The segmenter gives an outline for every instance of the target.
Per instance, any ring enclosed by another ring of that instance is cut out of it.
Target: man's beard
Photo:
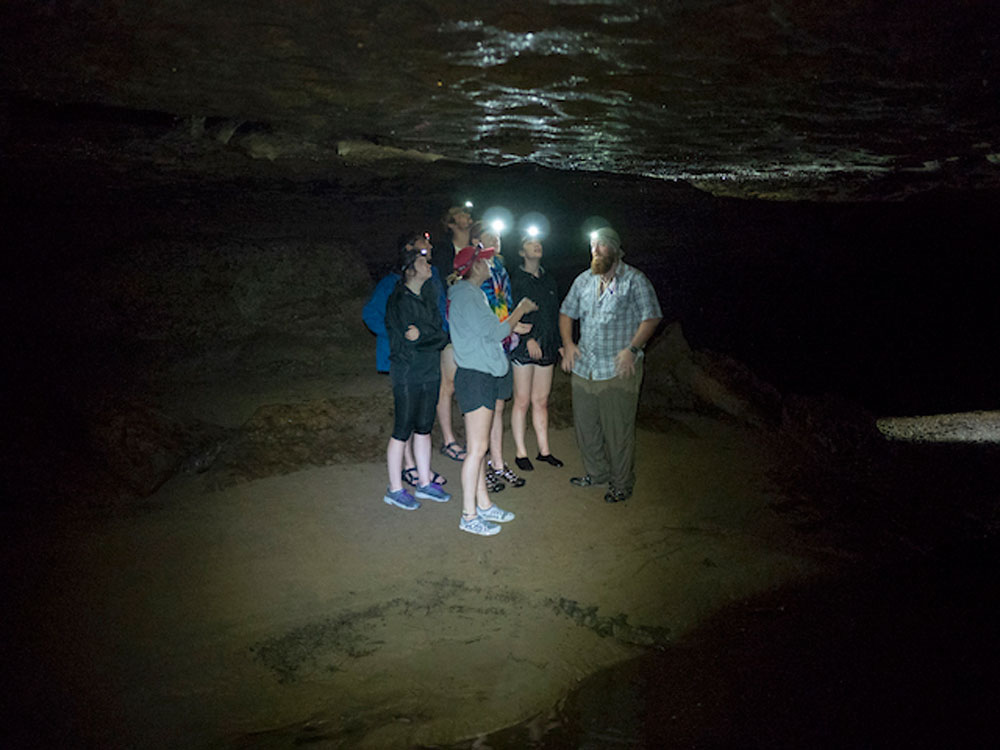
[[[602,275],[602,276],[610,271],[617,259],[616,257],[611,256],[593,255],[591,263],[591,272],[595,275]]]

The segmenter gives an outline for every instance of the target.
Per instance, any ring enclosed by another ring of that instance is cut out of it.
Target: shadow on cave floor
[[[713,748],[982,747],[996,745],[995,707],[1000,699],[1000,646],[997,641],[994,605],[1000,592],[995,572],[1000,561],[1000,539],[997,535],[997,501],[1000,497],[1000,453],[993,444],[895,443],[878,462],[853,472],[807,462],[774,480],[794,497],[796,484],[807,499],[771,508],[789,524],[789,533],[816,548],[825,547],[847,553],[852,563],[723,608],[679,641],[591,676],[551,709],[513,727],[453,744],[448,748]]]
[[[456,744],[451,748],[587,748],[610,747],[686,748],[867,747],[987,747],[996,743],[995,707],[1000,699],[1000,646],[996,640],[993,607],[1000,591],[995,571],[1000,560],[1000,542],[991,538],[943,548],[923,558],[791,586],[723,609],[677,645],[616,666],[586,680],[549,713],[497,733]]]

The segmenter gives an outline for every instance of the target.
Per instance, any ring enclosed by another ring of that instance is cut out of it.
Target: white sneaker
[[[486,521],[477,515],[477,517],[471,520],[467,520],[464,516],[460,519],[459,529],[474,534],[484,536],[491,536],[499,533],[502,529],[499,525]]]
[[[494,504],[490,508],[486,509],[477,508],[477,512],[478,518],[488,522],[495,522],[504,523],[512,520],[516,517],[513,512],[502,509]]]

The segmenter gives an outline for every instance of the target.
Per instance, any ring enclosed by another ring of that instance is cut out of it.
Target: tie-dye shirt
[[[481,286],[487,297],[490,307],[501,322],[507,319],[516,304],[512,300],[512,296],[509,276],[500,257],[494,256],[490,263],[490,277]],[[507,354],[516,347],[519,340],[518,334],[513,333],[503,341],[504,349]]]

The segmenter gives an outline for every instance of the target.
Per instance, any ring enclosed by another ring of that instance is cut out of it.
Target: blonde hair
[[[482,246],[481,238],[483,234],[488,234],[497,238],[497,241],[493,258],[499,259],[501,263],[505,263],[501,251],[501,238],[493,232],[491,228],[484,226],[481,221],[475,221],[470,228],[469,238],[470,244],[477,244],[472,240],[479,240],[478,244]]]

